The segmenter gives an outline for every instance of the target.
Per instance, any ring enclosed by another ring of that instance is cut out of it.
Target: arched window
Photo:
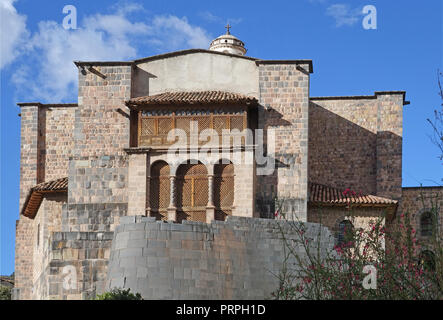
[[[421,236],[426,237],[430,236],[432,235],[433,227],[432,215],[431,212],[426,212],[422,214],[420,220],[420,224]]]
[[[338,231],[337,244],[341,246],[346,245],[350,243],[352,243],[353,237],[353,226],[351,222],[349,220],[345,219],[340,222],[338,226]]]
[[[426,271],[435,271],[435,256],[433,252],[429,250],[425,250],[420,253],[420,263]]]

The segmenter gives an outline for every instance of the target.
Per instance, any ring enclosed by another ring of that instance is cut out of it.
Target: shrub
[[[143,300],[141,295],[138,293],[134,294],[130,292],[130,288],[126,290],[118,288],[114,288],[110,291],[96,296],[95,300]]]
[[[384,216],[373,220],[368,229],[349,230],[353,234],[348,236],[352,240],[325,251],[320,249],[320,241],[307,237],[304,228],[304,224],[294,221],[287,221],[295,238],[281,230],[287,253],[282,271],[279,276],[280,286],[278,290],[272,294],[273,298],[287,300],[302,299],[365,300],[369,299],[394,300],[419,300],[442,299],[443,277],[443,270],[442,249],[438,224],[434,224],[433,240],[425,246],[431,248],[435,255],[429,263],[430,257],[419,257],[424,248],[418,242],[415,230],[411,227],[410,218],[406,212],[398,215],[397,227],[390,230],[384,226]],[[363,283],[368,274],[365,266],[370,266],[375,271],[376,287],[371,289],[364,288]],[[283,205],[277,201],[278,205],[277,216],[286,217],[282,211]],[[436,206],[431,211],[433,215],[433,222],[438,221],[438,211]],[[321,240],[321,233],[316,237]]]
[[[11,288],[4,286],[0,286],[0,300],[11,300]]]

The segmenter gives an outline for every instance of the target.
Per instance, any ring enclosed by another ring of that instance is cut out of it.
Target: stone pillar
[[[211,224],[212,220],[215,220],[215,208],[213,200],[214,190],[214,184],[213,179],[214,181],[214,177],[212,174],[208,174],[208,201],[206,209],[206,222]]]
[[[177,210],[175,202],[175,178],[177,177],[173,176],[170,176],[170,203],[168,209],[167,207],[168,217],[168,221],[173,221],[174,223],[177,219]]]
[[[152,209],[151,207],[150,190],[151,182],[151,178],[150,173],[146,178],[146,193],[147,197],[146,204],[146,214],[147,216],[151,216]]]
[[[148,172],[147,155],[144,153],[135,153],[129,155],[128,185],[128,211],[127,215],[135,216],[136,215],[146,215],[147,188],[147,170]]]

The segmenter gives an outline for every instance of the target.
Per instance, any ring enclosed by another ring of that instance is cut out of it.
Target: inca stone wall
[[[287,214],[296,216],[302,221],[306,221],[307,209],[308,148],[308,117],[309,95],[309,65],[287,64],[276,64],[259,64],[260,101],[261,107],[259,111],[259,128],[265,129],[265,136],[269,128],[275,130],[275,154],[269,153],[269,156],[274,157],[276,170],[273,175],[258,176],[257,202],[261,208],[256,209],[273,213],[273,198],[285,199]]]
[[[33,288],[32,299],[38,299],[77,300],[94,298],[96,294],[104,293],[107,266],[113,234],[113,232],[56,232],[51,235],[45,249],[47,252],[40,276],[35,280]]]
[[[372,194],[398,200],[401,196],[402,160],[402,121],[403,93],[377,93],[373,97],[351,98],[311,98],[309,109],[309,180],[318,183],[327,185],[344,190],[348,188],[357,193]]]
[[[121,218],[121,223],[115,230],[109,262],[106,290],[116,287],[129,288],[134,292],[138,292],[146,299],[261,299],[270,298],[272,292],[278,289],[279,283],[278,275],[282,269],[285,253],[280,226],[288,239],[295,237],[295,233],[287,221],[229,216],[227,221],[214,221],[210,224],[186,221],[181,224],[165,223],[146,217],[133,216]],[[315,248],[319,240],[322,250],[331,249],[334,241],[328,230],[318,224],[304,223],[308,238],[317,239],[309,244]],[[302,258],[306,253],[302,247],[295,248]],[[289,258],[288,267],[294,261]],[[322,236],[318,237],[320,230]]]
[[[33,240],[34,244],[33,249],[33,263],[32,261],[33,269],[33,284],[35,284],[36,280],[40,277],[42,273],[49,254],[48,247],[52,233],[55,232],[60,231],[61,225],[61,214],[63,203],[66,203],[66,194],[48,194],[43,200],[38,213],[33,221],[33,234],[35,235]],[[35,298],[35,289],[32,293]]]

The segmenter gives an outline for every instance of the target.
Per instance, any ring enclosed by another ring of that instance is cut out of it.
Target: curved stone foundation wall
[[[117,288],[130,288],[132,292],[139,292],[144,299],[265,299],[271,297],[271,293],[277,289],[279,284],[278,275],[282,268],[285,255],[285,248],[282,238],[282,229],[286,237],[293,238],[296,234],[287,221],[229,216],[226,222],[214,221],[210,224],[185,221],[181,224],[160,222],[147,217],[135,216],[121,217],[121,223],[115,230],[108,268],[108,276],[106,282],[106,289]],[[320,241],[321,249],[331,249],[334,241],[329,229],[313,223],[305,223],[307,237]],[[307,255],[301,247],[296,249],[300,254]],[[313,240],[312,245],[316,245]]]

